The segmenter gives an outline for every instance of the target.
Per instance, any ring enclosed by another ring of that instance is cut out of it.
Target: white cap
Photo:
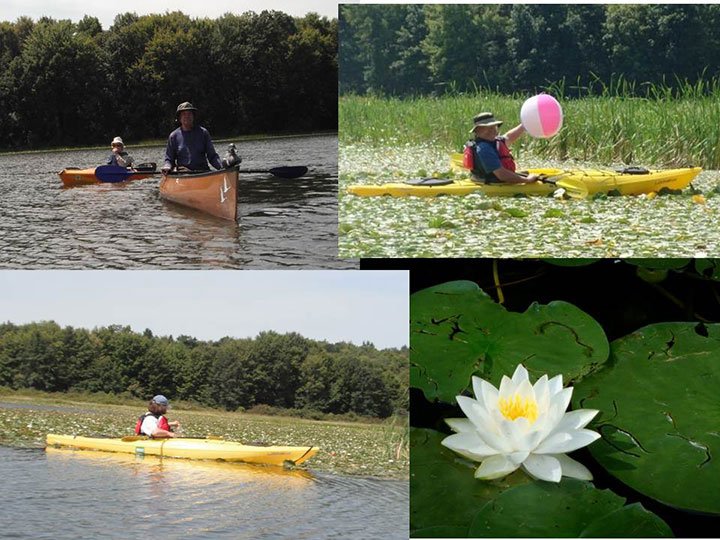
[[[123,140],[118,136],[116,136],[112,141],[111,145],[112,144],[119,144],[124,146]]]

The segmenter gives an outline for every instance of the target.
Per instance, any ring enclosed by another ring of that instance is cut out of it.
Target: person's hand
[[[170,166],[163,166],[161,169],[161,173],[164,177],[165,176],[170,172],[171,168]]]
[[[538,181],[540,178],[541,177],[537,174],[529,174],[527,177],[527,182],[529,183]]]

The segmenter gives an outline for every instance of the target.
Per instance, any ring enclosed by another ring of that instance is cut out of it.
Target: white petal
[[[484,402],[482,387],[481,382],[482,384],[482,379],[476,376],[472,376],[472,383],[473,391],[475,395],[475,399],[480,402]]]
[[[511,379],[504,375],[503,376],[500,383],[499,389],[498,398],[507,399],[513,395],[515,391],[515,385]]]
[[[456,396],[456,400],[462,411],[473,424],[480,430],[485,429],[489,419],[487,411],[485,409],[483,404],[471,398],[464,396]]]
[[[533,387],[528,380],[522,380],[516,388],[516,395],[519,395],[521,399],[528,400],[536,401]]]
[[[572,411],[565,413],[556,427],[554,431],[567,431],[580,429],[585,427],[596,415],[600,411],[596,410],[579,409],[579,410]]]
[[[547,375],[543,375],[535,384],[533,388],[538,407],[539,414],[546,411],[549,405],[549,399],[550,395]]]
[[[562,375],[557,375],[548,381],[548,384],[551,396],[558,393],[562,390],[563,386],[562,381]]]
[[[592,480],[592,474],[585,466],[564,454],[555,454],[551,456],[558,460],[562,469],[562,476],[576,478],[582,480]]]
[[[480,384],[482,389],[482,394],[485,407],[488,411],[492,411],[493,409],[497,409],[498,405],[498,399],[499,391],[492,384],[482,379]]]
[[[556,394],[551,396],[550,401],[550,408],[554,405],[559,406],[561,411],[564,412],[566,411],[569,404],[572,396],[573,388],[569,387],[561,390],[560,392]]]
[[[482,463],[475,473],[475,478],[489,480],[503,477],[515,471],[520,466],[514,464],[506,455],[497,455],[488,458],[482,462]]]
[[[498,431],[483,430],[479,430],[478,434],[490,447],[495,448],[500,452],[507,453],[516,450],[513,445],[512,439],[498,429]]]
[[[526,451],[518,451],[507,455],[509,460],[513,463],[519,466],[526,460],[530,453]]]
[[[441,444],[449,449],[475,461],[481,461],[489,456],[499,454],[496,450],[486,445],[482,439],[477,434],[471,433],[457,433],[449,436],[442,440]]]
[[[600,437],[599,433],[589,430],[584,429],[567,432],[558,432],[551,435],[541,443],[533,452],[539,454],[554,454],[570,452],[590,444]]]
[[[470,420],[466,418],[448,418],[444,420],[448,426],[454,431],[458,433],[463,432],[476,432],[476,428]]]
[[[551,456],[530,454],[523,464],[523,468],[533,477],[542,480],[554,482],[560,482],[562,471],[560,463],[556,458]]]
[[[516,387],[521,384],[522,381],[529,381],[529,375],[527,371],[522,364],[518,364],[514,373],[513,372],[512,380],[514,384],[515,382]]]

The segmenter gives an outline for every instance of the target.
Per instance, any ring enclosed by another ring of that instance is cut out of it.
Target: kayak
[[[170,173],[162,178],[160,182],[160,197],[178,204],[199,210],[223,219],[234,221],[237,215],[237,194],[238,172],[236,168],[215,171],[198,173]]]
[[[517,195],[548,196],[560,188],[564,188],[570,196],[581,198],[600,193],[616,192],[622,195],[635,195],[659,191],[664,188],[672,190],[683,190],[703,170],[699,167],[678,169],[654,170],[631,168],[620,171],[609,169],[571,169],[543,168],[529,169],[528,173],[541,175],[546,180],[524,184],[480,183],[469,178],[451,179],[417,179],[402,183],[391,183],[380,185],[354,185],[348,187],[348,192],[360,196],[380,196],[385,195],[399,197],[405,196],[432,197],[440,195],[466,195],[472,193],[482,193],[489,196],[512,196]],[[456,171],[470,172],[462,166],[462,154],[452,154],[451,159],[451,168]]]
[[[58,173],[65,187],[73,187],[83,185],[88,185],[105,183],[95,175],[96,168],[82,169],[71,167],[64,169]],[[128,175],[127,181],[147,178],[154,175],[155,171],[149,172],[138,172]]]
[[[318,447],[266,446],[245,445],[237,442],[213,439],[175,438],[165,439],[150,439],[145,437],[133,436],[121,438],[96,438],[66,435],[48,434],[46,439],[47,447],[68,447],[78,449],[164,457],[250,463],[283,466],[286,462],[297,465],[313,457],[318,451]]]

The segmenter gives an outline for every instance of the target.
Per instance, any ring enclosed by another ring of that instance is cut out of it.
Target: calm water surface
[[[163,460],[85,451],[0,448],[0,510],[3,538],[66,539],[91,538],[153,538],[314,539],[344,538],[363,539],[406,539],[408,535],[408,482],[345,477],[301,471],[285,471],[281,468],[167,459]]]
[[[67,167],[90,168],[106,162],[107,150],[88,150],[0,156],[0,268],[143,268],[254,268],[356,268],[355,262],[337,260],[337,136],[327,135],[244,142],[238,144],[238,151],[243,158],[242,169],[264,169],[288,165],[307,165],[309,173],[300,179],[279,179],[266,174],[240,174],[238,220],[233,224],[159,199],[158,177],[121,184],[104,184],[63,189],[57,171]],[[127,148],[136,161],[161,163],[164,147],[133,147]],[[225,143],[217,143],[218,153],[224,154]]]

